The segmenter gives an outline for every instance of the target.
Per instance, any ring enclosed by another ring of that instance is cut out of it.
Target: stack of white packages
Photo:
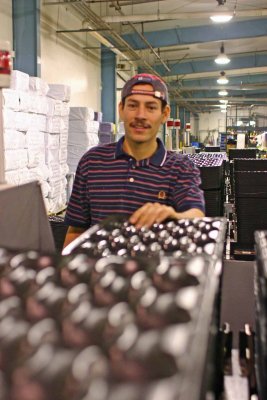
[[[68,163],[69,169],[71,173],[75,173],[79,161],[83,154],[89,149],[94,146],[98,145],[99,141],[98,135],[99,125],[99,121],[94,120],[95,114],[94,110],[88,107],[70,107],[69,120],[69,126],[68,149]]]
[[[11,76],[11,89],[3,89],[3,110],[0,110],[3,114],[4,128],[5,177],[7,183],[18,185],[37,179],[40,183],[48,213],[59,212],[66,204],[66,175],[68,171],[67,160],[68,114],[69,109],[66,102],[48,97],[49,85],[41,79],[36,77],[31,77],[23,72],[14,70]],[[51,118],[59,118],[59,122],[51,122]],[[49,150],[52,142],[52,151]],[[55,143],[57,147],[55,152]]]
[[[48,111],[46,123],[45,142],[46,147],[45,160],[49,170],[49,181],[50,189],[48,197],[48,208],[51,213],[55,213],[64,208],[67,202],[67,179],[66,177],[68,172],[67,159],[68,132],[69,116],[70,86],[61,84],[49,84],[49,90],[47,94],[48,106]]]

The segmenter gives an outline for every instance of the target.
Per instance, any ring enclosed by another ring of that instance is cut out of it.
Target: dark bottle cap
[[[126,302],[120,302],[115,305],[109,310],[107,319],[103,335],[103,342],[105,347],[108,348],[123,334],[123,332],[128,325],[135,322],[135,315]]]
[[[141,333],[128,350],[122,353],[122,357],[114,357],[115,351],[111,358],[111,366],[113,374],[118,380],[125,381],[140,382],[169,377],[177,373],[178,368],[174,357],[166,352],[161,348],[160,343],[161,333],[158,331],[151,330],[147,332]],[[121,348],[118,344],[117,351],[121,350]]]
[[[20,317],[23,315],[22,302],[19,296],[11,296],[1,301],[0,308],[0,319],[1,321],[4,317],[8,316],[16,318],[16,317]]]
[[[143,297],[143,295],[147,288],[152,286],[152,280],[149,278],[144,270],[140,270],[133,275],[130,281],[130,283],[128,291],[128,300],[130,304],[131,304],[134,308],[142,295]]]
[[[62,265],[61,264],[60,275],[62,284],[67,287],[71,287],[81,282],[89,283],[91,275],[92,270],[96,263],[96,259],[89,256],[85,254],[75,254],[70,261],[68,257]]]

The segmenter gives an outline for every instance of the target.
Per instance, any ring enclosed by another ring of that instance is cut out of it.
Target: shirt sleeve
[[[192,208],[197,208],[205,213],[205,203],[203,190],[200,188],[201,182],[200,170],[189,158],[185,157],[181,160],[179,160],[179,165],[175,189],[174,199],[175,197],[176,210],[179,212],[183,212],[188,210]]]
[[[87,186],[87,182],[86,177],[83,171],[84,157],[87,155],[84,155],[79,162],[76,172],[73,186],[71,195],[68,204],[64,221],[67,225],[84,228],[86,229],[90,227],[91,223],[90,210],[90,203],[88,199]]]

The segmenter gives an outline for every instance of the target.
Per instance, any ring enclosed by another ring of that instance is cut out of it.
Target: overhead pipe
[[[136,67],[134,62],[141,61],[144,67],[151,73],[159,76],[158,72],[145,60],[139,56],[139,54],[115,31],[83,3],[78,2],[71,5],[74,10],[80,15],[84,16],[85,18],[82,24],[83,28],[86,26],[92,29],[91,22],[97,27],[104,28],[109,28],[109,33],[113,38],[116,43],[112,43],[107,39],[103,36],[97,32],[90,32],[90,36],[91,35],[102,44],[107,47],[112,51],[129,62],[133,69]],[[197,112],[195,107],[199,106],[195,104],[193,105],[184,103],[182,99],[180,104],[184,105],[191,111],[195,113]],[[126,53],[120,51],[117,47],[123,48],[127,48]],[[176,93],[179,97],[180,95],[177,88]],[[134,57],[134,60],[130,59]],[[134,70],[132,74],[134,76]]]
[[[142,33],[139,32],[133,24],[129,22],[130,27],[134,30],[135,34],[136,32],[137,34],[149,48],[156,57],[161,63],[168,72],[170,72],[170,68],[168,66],[160,56],[155,50],[153,47],[145,37]],[[118,12],[119,12],[121,16],[124,16],[123,12],[119,9],[118,8]]]

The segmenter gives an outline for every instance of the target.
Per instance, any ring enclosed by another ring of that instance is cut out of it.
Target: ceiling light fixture
[[[223,70],[221,73],[220,71],[220,76],[217,80],[217,81],[218,84],[222,84],[223,85],[228,83],[229,81],[226,77],[225,73]]]
[[[229,11],[225,5],[225,0],[217,0],[218,4],[217,9],[214,15],[211,15],[210,18],[213,22],[218,23],[225,23],[230,21],[233,17],[233,13],[229,12]]]
[[[221,96],[227,96],[228,94],[228,92],[226,90],[222,90],[217,93]]]
[[[226,64],[227,64],[231,61],[230,60],[224,52],[224,45],[223,42],[220,48],[220,53],[215,60],[216,63],[221,65]]]
[[[219,102],[223,104],[227,104],[228,102],[228,100],[226,99],[220,99]]]

